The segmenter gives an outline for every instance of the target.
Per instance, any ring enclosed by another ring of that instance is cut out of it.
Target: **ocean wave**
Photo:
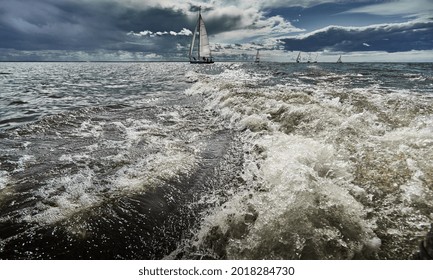
[[[178,63],[126,64],[19,64],[24,70],[7,78],[8,95],[3,99],[5,112],[11,116],[20,116],[18,112],[32,110],[41,114],[34,120],[2,126],[0,146],[0,258],[44,258],[155,259],[166,258],[269,259],[408,259],[417,247],[432,221],[433,149],[433,112],[430,80],[431,74],[424,64],[409,68],[399,64],[332,64],[300,65],[293,63],[217,63],[208,67]],[[27,80],[35,86],[28,88]]]
[[[228,69],[220,75],[206,76],[187,90],[187,94],[203,96],[209,109],[216,112],[234,128],[242,132],[246,157],[244,168],[245,186],[220,208],[216,208],[206,219],[194,242],[194,247],[215,258],[243,259],[330,259],[373,258],[394,258],[409,257],[416,246],[415,242],[406,240],[408,235],[419,236],[429,223],[431,215],[426,209],[432,209],[431,196],[432,165],[428,159],[432,157],[431,128],[428,121],[433,115],[433,108],[426,95],[414,95],[404,90],[383,88],[373,85],[362,88],[337,86],[326,77],[321,77],[322,83],[314,85],[266,82],[269,78],[250,75],[243,68]],[[396,233],[390,229],[403,227],[405,231]]]

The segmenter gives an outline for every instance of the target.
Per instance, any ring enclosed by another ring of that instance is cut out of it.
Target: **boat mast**
[[[201,21],[201,5],[199,8],[199,14],[198,19],[197,26],[199,30],[199,35],[198,52],[198,60],[200,60],[200,50],[202,38]]]
[[[190,47],[189,58],[191,62],[193,57],[193,52],[195,41],[195,40],[197,33],[200,21],[200,9],[199,11],[199,15],[194,31]],[[199,53],[199,45],[198,47],[198,55]]]

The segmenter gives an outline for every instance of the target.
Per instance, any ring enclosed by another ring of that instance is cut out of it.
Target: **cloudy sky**
[[[0,0],[0,61],[39,60],[120,60],[124,61],[147,60],[187,60],[187,54],[199,7],[201,6],[215,60],[248,59],[260,48],[264,60],[291,61],[299,51],[313,55],[319,53],[323,61],[335,59],[340,53],[350,61],[433,61],[433,0],[351,0],[331,0],[327,1],[309,0],[177,0]]]

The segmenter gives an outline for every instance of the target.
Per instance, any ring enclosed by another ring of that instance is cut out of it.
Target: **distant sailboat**
[[[341,56],[341,54],[336,63],[342,63]]]
[[[317,53],[314,61],[313,62],[313,63],[317,63],[318,62],[317,57],[318,59],[318,53]]]
[[[301,59],[301,52],[299,52],[296,60],[296,63],[300,63]]]
[[[193,35],[190,47],[189,57],[190,63],[197,64],[207,64],[214,63],[211,53],[207,33],[205,26],[204,21],[201,15],[201,10],[200,8],[198,18],[196,26]],[[193,55],[195,44],[195,39],[198,34],[197,56]]]
[[[259,63],[260,61],[259,51],[258,49],[256,55],[255,59],[255,63]]]

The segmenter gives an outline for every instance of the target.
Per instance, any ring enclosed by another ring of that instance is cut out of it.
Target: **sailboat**
[[[341,56],[341,54],[336,63],[342,63]]]
[[[299,52],[296,60],[296,63],[300,63],[301,59],[301,52]]]
[[[189,57],[190,63],[197,64],[207,64],[214,63],[211,53],[210,49],[209,42],[205,25],[203,18],[201,15],[201,9],[199,9],[199,13],[197,23],[193,35],[190,47]],[[197,53],[194,57],[194,51],[196,36],[198,36]]]
[[[308,53],[308,58],[307,63],[311,63],[311,53]]]
[[[257,50],[255,61],[255,63],[259,63],[260,61],[259,50]]]
[[[313,63],[317,63],[318,62],[317,57],[318,59],[318,53],[317,53],[314,61],[313,62]]]

